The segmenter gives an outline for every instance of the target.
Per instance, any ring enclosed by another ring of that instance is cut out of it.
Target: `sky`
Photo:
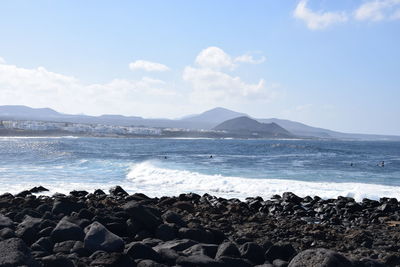
[[[344,132],[400,135],[400,0],[288,0],[216,1],[172,0],[126,1],[76,0],[42,1],[1,0],[0,5],[0,105],[25,105],[33,107],[49,107],[64,113],[96,115],[105,114],[118,114],[140,116],[148,118],[176,118],[205,111],[218,106],[227,108],[259,118],[277,118],[294,120],[310,125]]]

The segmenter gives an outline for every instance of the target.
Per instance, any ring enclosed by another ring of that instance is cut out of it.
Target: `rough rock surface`
[[[260,197],[249,198],[244,201],[219,198],[206,194],[202,196],[193,193],[170,197],[152,198],[140,193],[130,195],[120,187],[113,187],[108,195],[101,190],[90,192],[76,190],[67,195],[57,194],[51,197],[37,195],[43,190],[40,186],[15,195],[9,194],[0,195],[0,266],[80,266],[140,266],[145,267],[184,266],[203,266],[240,267],[251,266],[274,267],[322,266],[359,267],[400,266],[400,205],[397,199],[383,198],[379,200],[365,199],[359,203],[348,197],[339,197],[335,199],[322,199],[318,197],[301,197],[289,192],[265,200]]]

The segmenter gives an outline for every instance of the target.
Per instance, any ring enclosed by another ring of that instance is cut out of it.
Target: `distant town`
[[[29,120],[4,120],[0,122],[0,135],[32,136],[40,135],[57,136],[68,135],[83,136],[106,137],[219,137],[227,133],[223,131],[205,130],[197,130],[174,128],[145,127],[137,126],[121,126],[98,124],[75,123],[63,122],[31,121]]]

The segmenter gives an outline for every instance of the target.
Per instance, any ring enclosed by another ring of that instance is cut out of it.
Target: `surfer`
[[[354,165],[352,161],[350,164],[351,167]]]
[[[164,159],[167,159],[167,156],[164,156]]]
[[[210,157],[210,159],[214,157],[211,155],[210,155],[209,159]]]
[[[385,165],[384,161],[381,161],[381,162],[377,164],[377,166],[384,167]]]

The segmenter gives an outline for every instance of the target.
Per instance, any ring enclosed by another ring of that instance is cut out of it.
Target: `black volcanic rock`
[[[0,215],[0,229],[5,228],[9,228],[13,226],[13,221],[9,218],[1,214]]]
[[[132,243],[127,245],[127,250],[126,248],[125,253],[131,257],[133,259],[147,259],[159,262],[161,261],[161,256],[154,250],[150,247],[146,245],[139,242],[134,242]]]
[[[176,197],[151,198],[140,194],[132,194],[132,198],[105,194],[97,195],[76,191],[72,195],[36,196],[29,194],[18,197],[6,194],[0,196],[0,237],[0,266],[34,266],[34,259],[41,266],[241,266],[285,267],[289,266],[350,266],[355,267],[378,266],[400,266],[400,231],[400,203],[395,199],[383,198],[379,201],[367,200],[358,203],[351,197],[339,197],[335,199],[322,199],[318,197],[300,197],[289,192],[266,199],[251,196],[244,201],[237,199],[226,199],[205,194],[201,197],[195,194],[182,194]],[[179,208],[173,203],[185,203]],[[51,212],[51,207],[58,206],[55,212]],[[86,235],[82,243],[84,226]],[[5,264],[5,259],[14,264]],[[344,256],[333,251],[340,251]]]
[[[231,242],[226,242],[219,245],[215,258],[217,259],[223,257],[223,256],[234,257],[240,257],[240,253],[236,245]]]
[[[304,267],[310,266],[333,267],[351,267],[352,263],[348,259],[342,255],[327,249],[320,248],[316,249],[309,249],[301,252],[294,257],[289,263],[289,267]]]
[[[279,138],[293,138],[294,136],[289,132],[275,123],[271,123],[267,124],[265,123],[261,123],[255,120],[248,117],[243,116],[225,121],[213,128],[213,130],[222,131],[232,134],[239,137],[242,136],[252,137]]]
[[[124,205],[123,208],[134,220],[138,221],[146,228],[150,230],[153,230],[157,228],[162,222],[161,218],[153,213],[151,210],[138,203],[135,201],[131,201]]]
[[[0,266],[23,266],[34,267],[39,266],[35,260],[32,257],[29,249],[23,241],[22,239],[16,238],[12,238],[0,242]]]
[[[30,193],[38,193],[48,191],[50,191],[42,186],[37,186],[39,187],[34,187],[28,191],[32,192]]]
[[[124,246],[124,242],[121,238],[107,230],[103,225],[97,222],[95,222],[87,227],[87,232],[84,241],[84,247],[90,251],[95,252],[93,251],[102,250],[108,252],[121,252]]]
[[[265,259],[269,261],[269,262],[273,262],[275,259],[279,259],[283,260],[288,261],[296,254],[296,252],[292,245],[288,243],[283,243],[281,244],[275,244],[270,247],[266,252],[265,255]]]
[[[22,239],[28,244],[32,244],[38,237],[39,227],[43,220],[41,219],[35,218],[28,216],[26,216],[24,220],[17,227],[16,231],[16,235],[18,236]]]
[[[77,225],[66,220],[67,219],[63,219],[59,221],[59,222],[52,232],[51,235],[52,239],[56,242],[60,242],[68,240],[83,240],[84,236],[83,230]]]
[[[262,264],[264,261],[264,256],[265,250],[259,245],[253,242],[247,242],[240,247],[240,252],[242,257],[246,258],[254,263],[258,264]]]

